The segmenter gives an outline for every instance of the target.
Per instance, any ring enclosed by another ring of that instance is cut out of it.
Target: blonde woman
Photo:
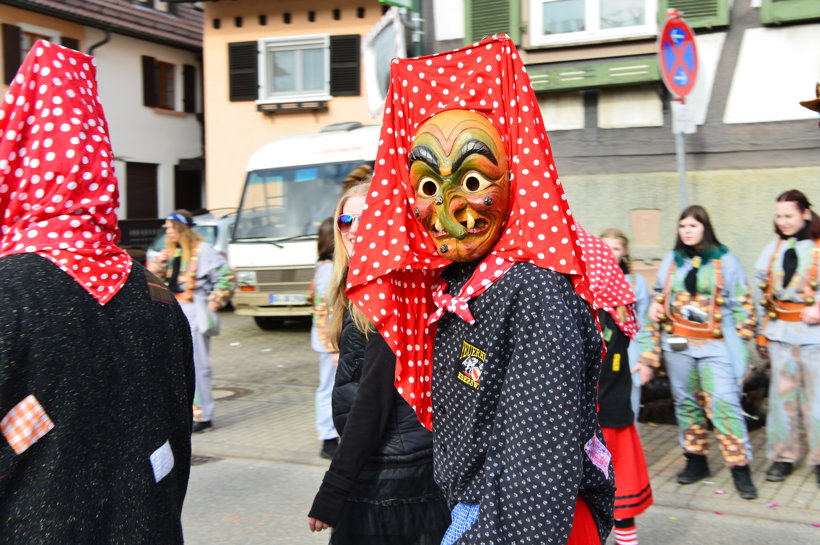
[[[394,387],[395,356],[387,344],[358,309],[352,306],[344,293],[349,259],[353,252],[361,215],[370,186],[369,177],[366,181],[352,186],[344,193],[336,209],[334,267],[330,290],[331,312],[330,339],[339,350],[339,360],[332,399],[334,422],[341,439],[308,516],[309,529],[314,532],[332,528],[330,543],[334,545],[417,545],[440,542],[449,522],[449,511],[439,490],[433,481],[432,434],[420,425],[414,412]]]
[[[218,318],[215,311],[229,303],[235,286],[235,278],[224,256],[205,241],[193,228],[195,224],[191,213],[186,210],[177,210],[166,218],[164,226],[166,234],[167,246],[149,265],[149,269],[163,279],[174,294],[189,321],[193,342],[196,377],[196,390],[194,402],[194,421],[192,431],[196,433],[211,428],[214,405],[211,389],[211,368],[208,355],[211,336],[218,334]]]

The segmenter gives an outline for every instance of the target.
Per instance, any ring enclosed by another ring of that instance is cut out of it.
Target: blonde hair
[[[334,218],[334,241],[333,272],[328,292],[328,297],[330,312],[329,335],[332,346],[338,351],[345,313],[350,312],[356,326],[366,337],[371,330],[373,326],[361,310],[351,303],[345,293],[349,261],[350,257],[347,252],[336,218],[341,214],[347,201],[353,197],[362,196],[366,197],[370,188],[370,174],[366,180],[361,180],[347,189],[343,194],[336,208]]]
[[[367,164],[362,164],[352,170],[344,179],[342,185],[342,193],[345,193],[354,186],[364,183],[369,184],[372,178],[373,169]]]
[[[624,249],[624,254],[621,259],[621,261],[625,266],[627,271],[631,271],[630,261],[631,259],[629,253],[629,240],[626,234],[622,230],[615,228],[608,228],[600,233],[599,238],[604,239],[608,238],[620,241]]]
[[[177,220],[168,218],[166,221],[170,221],[177,234],[178,241],[167,240],[167,246],[173,256],[179,246],[182,250],[182,262],[189,263],[192,254],[194,250],[203,239],[201,235],[192,229],[191,226]],[[189,211],[182,209],[172,212],[183,217],[193,222],[193,217]]]

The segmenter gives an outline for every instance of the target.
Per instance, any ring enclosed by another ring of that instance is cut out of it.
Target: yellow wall
[[[79,24],[69,22],[56,18],[0,4],[0,22],[18,26],[22,23],[39,26],[57,32],[60,36],[64,36],[74,38],[80,41],[81,50],[86,44],[83,43],[84,33],[83,26]],[[8,88],[4,81],[0,81],[0,93],[4,94]],[[2,59],[0,59],[0,64],[2,64]]]
[[[371,119],[368,112],[362,71],[361,96],[332,98],[328,103],[328,110],[317,112],[260,113],[252,101],[230,102],[228,90],[228,43],[250,41],[265,37],[321,33],[333,35],[352,34],[365,35],[381,19],[382,5],[374,0],[308,0],[271,2],[267,0],[242,0],[230,2],[204,2],[204,96],[206,127],[206,203],[209,208],[238,207],[248,159],[253,152],[262,145],[282,135],[316,131],[329,124],[346,121],[358,121],[364,123],[380,123],[380,119]],[[331,13],[334,8],[342,10],[340,20],[334,20]],[[292,18],[290,24],[284,24],[282,15],[288,11]],[[243,27],[237,28],[233,20],[238,16],[243,17]],[[357,18],[357,7],[365,7],[365,18]],[[260,26],[258,17],[267,14],[267,26]],[[307,21],[310,10],[317,12],[315,22]],[[221,29],[213,29],[214,18],[221,19]]]

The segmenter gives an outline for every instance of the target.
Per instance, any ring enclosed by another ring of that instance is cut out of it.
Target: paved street
[[[193,436],[194,462],[184,515],[186,542],[191,545],[309,545],[326,543],[328,534],[312,535],[306,530],[305,516],[328,463],[317,456],[320,445],[313,426],[313,391],[316,386],[317,357],[309,348],[309,326],[294,321],[278,331],[261,331],[250,318],[222,313],[222,335],[213,339],[212,352],[216,401],[215,430]],[[656,505],[638,519],[641,542],[669,545],[699,544],[762,544],[820,543],[820,513],[820,494],[810,469],[802,466],[784,483],[766,483],[762,477],[767,463],[762,457],[764,430],[751,432],[757,458],[753,463],[754,478],[761,496],[755,501],[743,501],[735,493],[728,470],[722,468],[716,452],[709,456],[713,477],[695,485],[679,486],[673,477],[683,464],[672,425],[641,424],[641,434],[652,479]]]

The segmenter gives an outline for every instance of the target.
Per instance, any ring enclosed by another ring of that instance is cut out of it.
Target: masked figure
[[[126,543],[138,545],[183,543],[181,515],[190,469],[194,372],[190,330],[181,308],[159,279],[130,258],[117,244],[119,232],[115,210],[120,205],[107,126],[97,92],[93,59],[81,53],[40,40],[32,48],[10,86],[0,109],[0,223],[0,529],[0,542],[11,545],[42,543]]]
[[[396,355],[396,386],[424,424],[433,429],[435,476],[453,510],[453,523],[442,543],[486,543],[527,542],[552,544],[603,542],[612,526],[613,478],[609,453],[604,446],[595,411],[602,342],[591,307],[592,300],[574,224],[555,169],[535,97],[513,43],[506,37],[495,37],[452,53],[394,61],[375,171],[348,275],[348,296],[371,319]]]

